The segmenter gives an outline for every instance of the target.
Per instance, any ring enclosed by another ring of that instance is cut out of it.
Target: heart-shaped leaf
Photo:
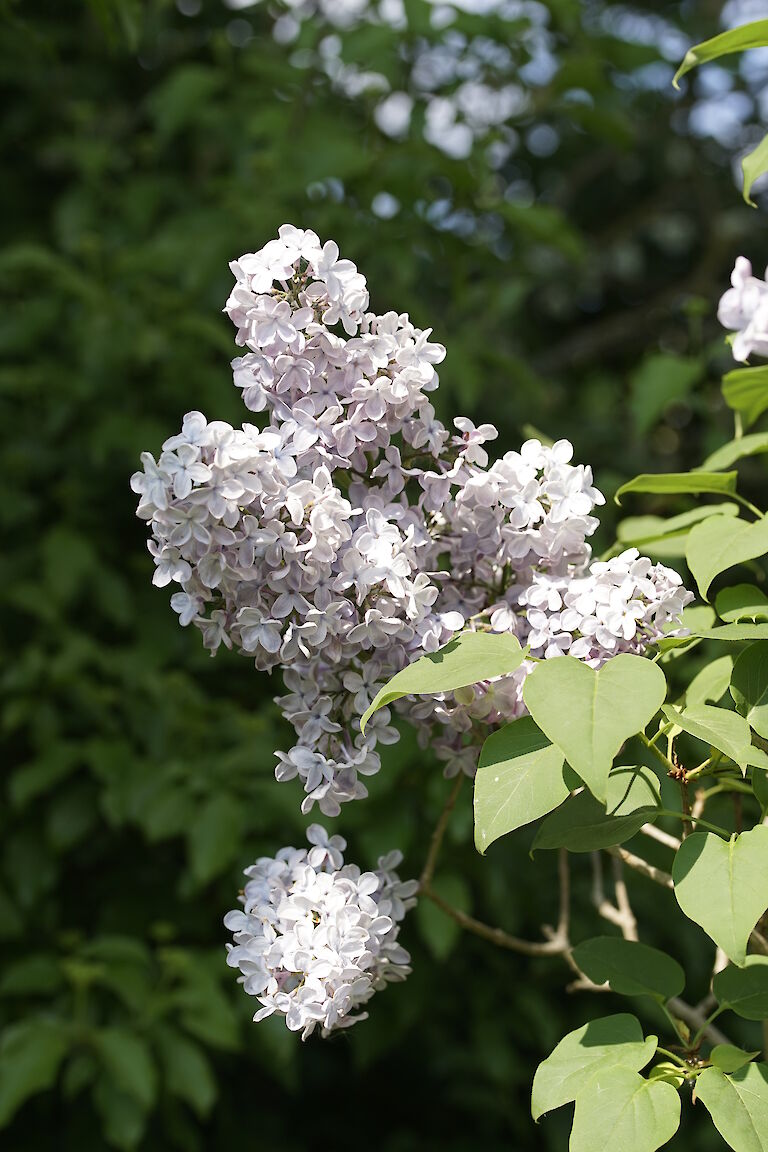
[[[569,1148],[570,1152],[653,1152],[669,1141],[678,1129],[680,1120],[680,1096],[674,1085],[660,1078],[645,1079],[636,1072],[623,1067],[611,1067],[599,1071],[577,1097]]]
[[[564,847],[573,852],[593,851],[623,843],[637,833],[644,824],[652,820],[660,801],[658,777],[646,766],[619,766],[611,771],[608,782],[605,807],[586,790],[574,795],[552,813],[541,825],[533,842],[532,851]]]
[[[731,695],[738,711],[750,726],[762,737],[768,738],[768,640],[752,644],[740,654],[734,665],[730,686]]]
[[[481,750],[474,791],[475,845],[482,854],[495,840],[513,830],[539,818],[558,806],[570,793],[563,777],[563,752],[543,734],[531,717],[521,717],[488,737]]]
[[[598,1071],[619,1066],[635,1072],[646,1066],[653,1057],[658,1042],[655,1036],[644,1039],[639,1021],[631,1014],[618,1014],[594,1020],[567,1034],[558,1044],[549,1057],[539,1065],[533,1081],[531,1110],[535,1121],[544,1114],[574,1100],[579,1092],[586,1087]]]
[[[421,657],[396,674],[379,692],[360,720],[363,733],[370,717],[379,709],[407,695],[434,694],[449,691],[508,674],[516,670],[525,658],[527,651],[522,649],[518,640],[509,633],[486,633],[469,631],[460,634],[438,651]]]
[[[571,656],[542,661],[526,679],[523,692],[526,706],[540,728],[563,752],[568,762],[599,800],[606,802],[608,778],[612,762],[625,740],[645,728],[662,704],[666,694],[666,683],[663,672],[657,665],[641,657],[623,653],[611,659],[597,672]]]
[[[768,551],[768,518],[764,517],[752,523],[740,519],[718,516],[702,521],[691,529],[686,548],[686,560],[695,579],[702,597],[706,598],[713,579],[719,574],[737,565],[762,556]]]
[[[768,1019],[768,957],[752,955],[747,957],[743,967],[729,966],[716,973],[713,982],[713,992],[720,1004],[730,1009],[743,1018],[754,1020]]]
[[[626,996],[647,995],[661,1002],[680,994],[685,986],[685,974],[680,964],[664,952],[644,944],[619,937],[599,937],[581,943],[573,949],[572,956],[578,967],[596,984],[608,983],[613,991]]]
[[[760,749],[752,745],[750,728],[745,718],[737,713],[723,708],[704,704],[700,704],[680,710],[672,706],[664,706],[664,716],[679,728],[722,752],[740,766],[744,772],[748,765],[768,769],[768,755]]]
[[[731,409],[740,412],[745,429],[750,427],[768,407],[768,364],[754,367],[736,369],[726,374],[722,383],[722,393],[727,404]]]
[[[750,934],[768,906],[768,825],[759,825],[751,830],[732,837],[727,841],[712,833],[696,832],[685,839],[676,854],[672,871],[675,895],[685,915],[700,925],[733,963],[741,967],[746,963],[746,949]]]
[[[717,614],[722,619],[729,623],[737,623],[744,620],[755,622],[759,620],[768,620],[768,598],[763,591],[754,585],[746,584],[739,584],[724,589],[717,594],[715,602]]]
[[[709,1111],[716,1129],[734,1152],[768,1152],[768,1065],[761,1063],[749,1063],[732,1074],[726,1075],[716,1067],[705,1068],[696,1080],[696,1095]]]

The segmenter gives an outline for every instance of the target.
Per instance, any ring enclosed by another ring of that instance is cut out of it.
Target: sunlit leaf
[[[680,1095],[672,1084],[658,1078],[646,1080],[636,1072],[624,1067],[610,1067],[600,1070],[577,1096],[569,1152],[641,1152],[654,1152],[669,1141],[678,1129],[680,1120]]]
[[[620,497],[631,492],[674,495],[679,494],[733,494],[736,490],[737,472],[689,472],[685,473],[651,474],[641,474],[621,486],[615,494],[616,503],[620,503]]]
[[[549,1057],[539,1065],[533,1081],[531,1109],[533,1117],[536,1121],[545,1113],[574,1100],[598,1072],[617,1066],[637,1072],[648,1064],[655,1053],[658,1041],[655,1036],[644,1039],[639,1021],[631,1014],[618,1014],[594,1020],[566,1035],[558,1044]]]
[[[751,198],[751,193],[754,183],[768,171],[768,135],[766,135],[755,148],[742,159],[741,163],[743,175],[743,198],[749,205],[756,207],[755,203]]]
[[[745,428],[750,427],[768,407],[768,364],[731,370],[724,376],[722,384],[723,397],[730,408],[740,413]]]
[[[768,907],[768,826],[760,825],[751,830],[731,837],[727,842],[713,833],[695,832],[686,838],[676,853],[672,872],[676,897],[685,915],[700,925],[733,962],[741,967],[745,964],[747,942],[754,927]]]
[[[663,710],[666,717],[679,728],[725,754],[744,770],[750,765],[768,769],[768,755],[760,749],[752,745],[749,725],[744,717],[727,709],[706,704],[688,706],[682,711],[672,706],[665,706]]]
[[[763,591],[754,585],[746,584],[738,584],[724,589],[716,595],[715,605],[718,616],[729,623],[735,623],[745,620],[756,622],[760,620],[768,620],[768,598]]]
[[[696,1096],[709,1111],[716,1129],[734,1152],[768,1152],[768,1064],[750,1063],[730,1075],[726,1075],[716,1067],[705,1068],[696,1080]]]
[[[719,574],[737,565],[762,556],[768,551],[768,518],[764,517],[752,523],[744,520],[727,517],[713,517],[694,526],[689,534],[686,552],[686,560],[696,581],[702,597],[706,598],[713,579]]]
[[[526,679],[523,692],[526,705],[541,730],[561,749],[572,768],[584,781],[598,800],[606,801],[608,777],[613,759],[626,739],[644,728],[661,706],[666,694],[666,680],[659,666],[641,657],[623,653],[610,660],[598,671],[569,656],[541,662]]]
[[[758,20],[738,26],[720,34],[689,49],[675,75],[673,82],[675,87],[679,87],[679,79],[695,67],[726,55],[768,45],[768,20]]]
[[[768,452],[768,433],[755,433],[731,441],[715,451],[704,461],[701,467],[703,471],[716,471],[730,467],[734,463],[742,458]]]
[[[507,633],[470,632],[462,633],[437,652],[422,656],[394,676],[379,692],[360,720],[362,732],[375,711],[405,696],[415,694],[432,694],[450,691],[515,671],[525,659],[526,652],[515,637]]]

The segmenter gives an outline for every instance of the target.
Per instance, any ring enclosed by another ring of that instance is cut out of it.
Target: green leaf
[[[586,941],[573,948],[572,955],[578,967],[596,984],[608,983],[612,991],[629,996],[647,995],[661,1002],[680,994],[685,987],[685,974],[680,964],[662,951],[644,944],[619,937],[607,937],[603,936]]]
[[[543,821],[532,844],[532,851],[564,847],[573,852],[594,851],[622,843],[634,836],[644,824],[653,819],[654,813],[660,802],[658,777],[647,767],[620,767],[612,770],[608,780],[606,808],[585,789],[569,799]]]
[[[717,471],[728,467],[740,459],[761,453],[768,452],[768,433],[757,433],[732,440],[718,449],[707,458],[701,466],[703,471]]]
[[[762,590],[752,584],[738,584],[724,589],[716,595],[715,605],[717,613],[720,618],[730,623],[735,623],[745,619],[754,622],[761,620],[768,620],[768,598]]]
[[[516,671],[525,658],[528,649],[523,650],[515,637],[506,633],[463,632],[437,652],[424,655],[396,674],[379,692],[361,719],[361,732],[374,712],[407,695],[434,694],[453,690]]]
[[[732,962],[743,968],[746,961],[746,949],[750,934],[768,906],[768,825],[759,825],[751,830],[731,837],[728,842],[713,833],[696,832],[686,838],[675,856],[672,872],[676,898],[685,915],[702,927],[716,944],[720,946]]]
[[[689,49],[673,80],[674,87],[679,87],[679,80],[696,66],[719,58],[725,55],[768,45],[768,20],[760,20],[738,26],[718,35]]]
[[[177,1030],[166,1026],[157,1035],[159,1051],[167,1090],[189,1105],[198,1116],[204,1117],[208,1115],[217,1097],[217,1084],[209,1061],[202,1047]]]
[[[731,1075],[726,1075],[715,1067],[706,1068],[696,1079],[696,1095],[709,1111],[716,1129],[734,1152],[768,1152],[768,1065],[761,1063],[750,1063]]]
[[[134,1097],[119,1089],[113,1080],[106,1074],[100,1076],[93,1089],[93,1102],[101,1120],[102,1130],[107,1143],[127,1152],[137,1148],[143,1138],[147,1122],[147,1111]]]
[[[144,1110],[150,1109],[155,1102],[157,1090],[157,1070],[146,1042],[136,1033],[123,1028],[111,1027],[101,1029],[95,1034],[94,1043],[104,1066],[117,1087],[133,1099]]]
[[[659,1040],[654,1036],[644,1039],[639,1021],[631,1014],[617,1014],[595,1020],[567,1034],[557,1045],[549,1057],[539,1065],[533,1081],[531,1109],[534,1120],[538,1120],[543,1114],[574,1100],[598,1072],[617,1066],[636,1072],[646,1066],[653,1057]]]
[[[712,985],[714,994],[721,1005],[726,1006],[740,1016],[750,1020],[761,1020],[768,1019],[768,956],[749,955],[742,967],[729,966],[716,973]]]
[[[731,695],[738,711],[750,726],[763,738],[768,738],[768,640],[764,640],[752,644],[740,653],[734,665],[730,686]]]
[[[31,1017],[5,1029],[0,1038],[0,1127],[5,1126],[28,1098],[52,1087],[56,1080],[61,1063],[69,1047],[68,1033],[62,1023],[40,1017]]]
[[[623,653],[610,659],[598,672],[570,656],[540,662],[524,682],[523,697],[529,711],[540,728],[563,752],[568,762],[599,800],[606,801],[608,778],[612,762],[626,739],[644,729],[663,703],[666,693],[666,679],[658,665],[638,656]]]
[[[749,428],[768,407],[768,365],[735,369],[725,375],[722,384],[722,392],[727,406],[741,414],[744,427]]]
[[[768,813],[768,775],[760,771],[753,771],[751,781],[753,790],[756,798],[761,807],[763,819]]]
[[[222,792],[211,797],[198,812],[188,829],[187,838],[192,874],[199,883],[206,883],[222,872],[235,858],[239,849],[239,839],[244,820],[243,805],[233,794]]]
[[[699,588],[702,597],[706,598],[713,579],[719,574],[734,566],[762,556],[768,551],[768,518],[763,518],[753,523],[728,517],[713,517],[694,526],[689,535],[686,551],[686,560]]]
[[[667,354],[654,354],[647,357],[630,378],[630,408],[638,430],[642,434],[647,433],[670,405],[683,399],[702,376],[703,366],[702,360]]]
[[[736,492],[737,472],[715,472],[709,473],[692,471],[687,473],[641,474],[621,486],[615,494],[615,502],[620,504],[620,497],[626,493],[633,492],[660,494],[732,494]]]
[[[461,936],[462,930],[455,920],[445,914],[443,910],[430,900],[418,900],[414,914],[420,933],[432,955],[440,962],[447,960]],[[472,911],[472,900],[470,888],[465,879],[459,875],[439,873],[432,881],[431,888],[441,898],[458,911],[468,913]]]
[[[766,135],[756,147],[756,148],[744,157],[741,162],[743,177],[743,197],[746,203],[753,207],[757,206],[751,198],[751,190],[758,178],[768,172],[768,135]]]
[[[706,665],[692,680],[685,692],[685,706],[692,707],[710,702],[715,704],[721,699],[729,687],[733,666],[733,658],[727,655],[717,659]]]
[[[708,1058],[722,1073],[732,1073],[743,1067],[759,1055],[759,1051],[747,1052],[733,1045],[725,1043],[714,1046]]]
[[[685,542],[693,524],[714,515],[738,515],[738,505],[725,502],[694,508],[671,518],[650,515],[624,518],[617,528],[617,540],[622,547],[635,546],[652,555],[667,558],[681,558],[685,556]],[[617,552],[622,549],[617,544],[613,550]]]
[[[752,745],[750,727],[744,717],[735,712],[705,704],[687,707],[682,711],[672,706],[665,706],[663,711],[667,719],[684,731],[722,752],[740,766],[744,773],[749,765],[768,769],[768,755],[760,749]]]
[[[609,1067],[598,1072],[577,1098],[568,1152],[654,1152],[669,1141],[678,1129],[680,1120],[680,1095],[672,1084],[658,1078],[646,1080],[635,1071],[622,1067]]]
[[[568,796],[569,790],[563,779],[563,752],[545,737],[531,717],[521,717],[488,737],[481,750],[474,790],[475,845],[482,854],[498,838],[552,811]]]
[[[711,629],[702,629],[693,633],[696,638],[718,641],[733,642],[754,641],[768,639],[768,624],[746,624],[734,623]]]

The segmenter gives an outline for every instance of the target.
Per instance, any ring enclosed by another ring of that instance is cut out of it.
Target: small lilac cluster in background
[[[287,1027],[306,1038],[318,1026],[322,1035],[365,1019],[367,1014],[358,1011],[380,987],[408,976],[410,956],[397,942],[400,920],[415,903],[416,881],[401,882],[394,870],[402,858],[397,851],[379,859],[377,871],[361,873],[359,867],[344,864],[345,841],[338,835],[329,838],[324,828],[315,824],[306,830],[311,849],[282,848],[275,858],[263,857],[245,871],[248,879],[241,901],[244,909],[227,913],[224,925],[234,933],[234,944],[228,947],[228,964],[238,969],[246,993],[257,996],[262,1006],[253,1018],[258,1021],[275,1013],[285,1015]]]
[[[764,280],[753,276],[751,262],[744,257],[738,257],[731,278],[732,287],[725,292],[720,301],[718,311],[718,319],[724,327],[735,332],[731,342],[734,359],[745,362],[753,353],[763,357],[768,357],[768,269]]]
[[[388,708],[379,709],[361,734],[360,718],[380,688],[408,663],[441,647],[465,628],[515,634],[536,659],[575,656],[596,668],[619,652],[642,653],[674,625],[691,597],[676,573],[629,550],[606,562],[592,563],[588,540],[599,524],[592,512],[604,502],[587,466],[571,464],[573,448],[563,439],[548,447],[533,438],[489,465],[486,445],[497,438],[496,428],[458,417],[451,431],[438,420],[431,402],[445,349],[403,314],[370,312],[366,280],[331,240],[323,245],[314,233],[284,224],[275,240],[231,264],[236,282],[225,308],[245,353],[233,361],[234,381],[253,420],[238,428],[191,411],[157,458],[142,454],[143,470],[131,477],[140,516],[150,523],[155,585],[179,585],[170,602],[182,625],[195,627],[212,654],[223,644],[251,657],[259,670],[281,669],[285,692],[277,701],[296,732],[296,745],[278,755],[277,780],[301,779],[304,811],[336,816],[344,802],[367,796],[363,780],[381,767],[377,747],[399,739]],[[390,874],[396,857],[385,858],[376,874],[341,866],[341,841],[312,825],[310,853],[286,849],[250,869],[244,910],[227,916],[236,941],[229,958],[263,1006],[256,1019],[277,1011],[306,1036],[317,1024],[326,1032],[360,1017],[352,1015],[385,980],[405,975],[408,956],[396,945],[397,925],[415,890]],[[523,715],[522,686],[534,663],[528,659],[514,674],[441,695],[400,700],[396,706],[451,773],[473,774],[488,729]]]

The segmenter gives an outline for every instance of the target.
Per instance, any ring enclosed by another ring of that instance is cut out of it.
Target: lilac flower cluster
[[[724,294],[719,302],[718,317],[721,324],[735,333],[732,339],[732,352],[736,361],[747,361],[752,354],[768,357],[768,269],[764,280],[753,275],[751,263],[744,257],[738,257],[731,276],[731,287]]]
[[[400,920],[415,903],[416,881],[401,882],[395,870],[402,858],[397,851],[379,859],[377,871],[361,873],[357,865],[344,865],[345,840],[336,835],[329,838],[323,826],[313,824],[306,830],[311,849],[282,848],[275,858],[263,857],[245,871],[248,879],[241,900],[244,909],[228,912],[224,925],[234,933],[234,944],[228,946],[227,963],[241,972],[239,979],[248,994],[257,996],[262,1006],[253,1017],[256,1022],[275,1013],[285,1016],[287,1027],[306,1038],[318,1026],[325,1037],[334,1029],[349,1026],[367,1017],[357,1010],[389,982],[403,980],[409,973],[410,956],[397,942]]]
[[[403,315],[369,313],[366,281],[331,241],[322,245],[315,234],[286,225],[263,249],[232,264],[236,282],[226,306],[244,353],[232,366],[246,408],[264,417],[237,429],[196,412],[187,413],[180,433],[166,441],[158,461],[146,452],[131,484],[140,497],[138,514],[151,523],[156,585],[179,584],[170,601],[182,624],[196,627],[212,653],[222,644],[252,657],[262,671],[281,667],[286,691],[278,703],[298,734],[294,748],[278,754],[277,779],[301,778],[305,794],[302,810],[337,816],[341,803],[367,795],[363,780],[381,766],[377,746],[398,740],[388,708],[377,712],[362,735],[359,718],[383,683],[418,655],[438,649],[465,627],[513,632],[539,658],[569,653],[596,667],[619,651],[642,652],[676,619],[690,598],[676,573],[628,551],[606,563],[590,563],[589,537],[598,525],[592,511],[604,502],[587,467],[571,464],[572,447],[563,439],[549,448],[533,439],[489,465],[486,445],[497,437],[495,428],[457,417],[452,433],[437,419],[431,401],[445,349]],[[513,675],[440,697],[398,703],[450,772],[473,772],[488,725],[512,720],[523,712],[521,689],[530,661]]]

